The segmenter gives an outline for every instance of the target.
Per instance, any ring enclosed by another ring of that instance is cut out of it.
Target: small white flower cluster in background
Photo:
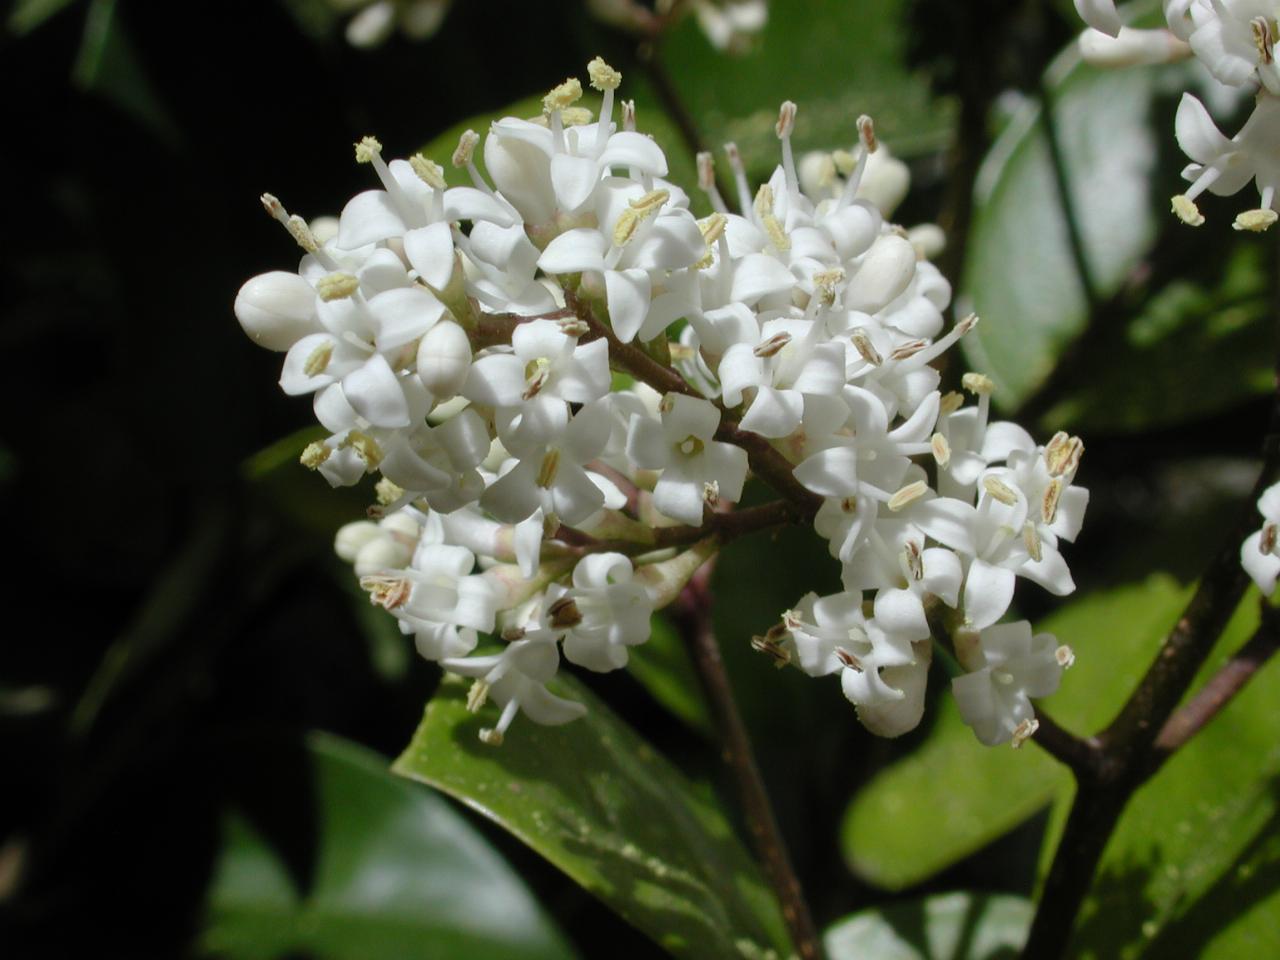
[[[1091,29],[1081,37],[1082,52],[1089,61],[1106,65],[1147,64],[1167,62],[1195,55],[1219,83],[1253,93],[1257,101],[1250,117],[1235,136],[1228,138],[1219,129],[1200,100],[1188,93],[1183,95],[1176,117],[1176,138],[1192,162],[1183,172],[1191,187],[1171,200],[1173,212],[1185,223],[1199,227],[1205,220],[1194,201],[1205,191],[1224,196],[1233,195],[1254,181],[1261,198],[1258,207],[1238,214],[1234,229],[1261,232],[1277,220],[1277,190],[1280,186],[1280,67],[1276,61],[1276,43],[1280,29],[1276,20],[1280,9],[1270,0],[1162,0],[1168,30],[1138,30],[1122,26],[1114,0],[1075,0],[1076,9]]]
[[[1079,532],[1088,493],[1073,482],[1084,446],[1064,433],[1039,446],[1018,425],[990,421],[991,380],[969,373],[962,393],[941,394],[934,362],[978,322],[973,316],[945,329],[950,287],[913,240],[860,193],[878,147],[870,120],[860,118],[857,152],[807,161],[806,190],[790,146],[796,105],[783,103],[777,125],[783,163],[753,193],[735,147],[726,147],[736,210],[719,193],[711,154],[698,156],[700,183],[713,213],[696,219],[658,144],[636,129],[632,103],[614,119],[619,74],[597,57],[587,69],[602,102],[596,113],[581,107],[581,83],[572,78],[546,95],[541,117],[497,120],[484,139],[468,130],[452,158],[468,182],[450,187],[441,168],[422,155],[387,163],[372,137],[355,148],[380,185],[350,199],[334,226],[320,234],[268,194],[264,205],[306,251],[298,271],[255,276],[239,292],[236,315],[254,341],[285,354],[280,384],[289,395],[310,395],[327,436],[306,449],[302,461],[338,486],[378,474],[376,518],[344,527],[336,542],[372,599],[396,617],[423,656],[473,680],[472,710],[493,699],[502,712],[482,738],[497,744],[518,712],[548,725],[575,719],[583,708],[547,691],[561,658],[595,672],[626,666],[629,648],[648,639],[651,612],[671,602],[720,544],[750,470],[775,486],[827,542],[844,580],[840,594],[803,597],[755,646],[813,676],[836,675],[867,728],[893,737],[919,723],[931,655],[931,620],[946,625],[962,675],[954,684],[961,712],[985,743],[1022,742],[1037,728],[1029,698],[1051,694],[1072,654],[1024,623],[1002,624],[1020,577],[1062,596],[1075,588],[1058,546]],[[496,634],[506,645],[494,655],[474,656],[481,634]],[[884,161],[881,185],[906,174]],[[616,386],[611,369],[635,379]]]
[[[1280,572],[1280,553],[1276,547],[1280,538],[1280,482],[1266,489],[1257,502],[1257,507],[1264,520],[1262,527],[1243,541],[1241,549],[1241,559],[1243,567],[1265,596],[1270,597],[1274,592]]]

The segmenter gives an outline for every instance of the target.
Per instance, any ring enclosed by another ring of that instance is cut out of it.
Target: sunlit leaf
[[[498,749],[481,744],[476,734],[493,719],[467,712],[465,684],[447,681],[429,704],[425,718],[409,747],[394,766],[396,772],[443,790],[504,827],[677,957],[756,957],[773,948],[786,954],[787,941],[779,909],[760,872],[720,811],[699,797],[687,780],[578,682],[561,677],[556,692],[588,704],[588,716],[561,727],[545,727],[518,719]]]
[[[836,923],[823,936],[830,960],[999,960],[1014,960],[1025,941],[1032,914],[1032,905],[1025,899],[1017,896],[974,894],[958,892],[916,900],[898,901],[885,906],[862,911]]]

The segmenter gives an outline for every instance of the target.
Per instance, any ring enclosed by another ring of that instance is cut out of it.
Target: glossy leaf
[[[943,695],[927,742],[879,774],[852,800],[840,832],[845,859],[861,877],[889,889],[902,889],[924,880],[998,838],[1072,788],[1070,773],[1038,748],[983,747],[963,723],[951,697]],[[1168,577],[1154,576],[1146,582],[1079,598],[1035,627],[1074,647],[1077,662],[1064,676],[1059,692],[1044,701],[1047,711],[1069,730],[1091,732],[1106,724],[1124,702],[1183,605],[1188,593]]]
[[[516,836],[677,957],[758,957],[771,949],[789,952],[779,909],[760,872],[720,811],[697,795],[687,780],[578,682],[561,677],[552,690],[587,704],[588,716],[561,727],[542,727],[518,718],[499,749],[480,743],[478,729],[493,722],[489,705],[477,717],[466,710],[466,684],[448,680],[433,699],[412,742],[393,767],[396,772],[449,793]]]
[[[955,892],[916,900],[901,901],[857,913],[836,923],[825,932],[824,940],[829,960],[1014,960],[1025,941],[1032,914],[1031,903],[1022,897]]]
[[[510,867],[446,802],[389,774],[384,758],[333,736],[315,734],[308,740],[315,792],[316,849],[310,885],[301,890],[278,853],[245,816],[233,812],[226,820],[223,846],[215,869],[200,946],[204,952],[236,960],[273,960],[301,954],[321,960],[562,960],[575,954]]]
[[[685,19],[664,42],[661,56],[676,86],[712,149],[730,140],[737,142],[754,177],[766,176],[781,160],[774,128],[779,104],[786,98],[799,104],[794,142],[797,150],[851,148],[856,140],[855,118],[865,113],[875,118],[878,133],[897,154],[917,154],[945,146],[952,130],[952,104],[932,98],[925,77],[905,67],[906,0],[878,0],[874,3],[851,3],[846,0],[815,0],[803,2],[772,2],[768,24],[746,54],[732,58],[715,52],[693,18]]]

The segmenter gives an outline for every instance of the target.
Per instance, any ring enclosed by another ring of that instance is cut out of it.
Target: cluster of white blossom
[[[1277,581],[1280,576],[1280,553],[1277,548],[1280,537],[1280,482],[1266,489],[1257,502],[1257,507],[1264,520],[1262,527],[1243,541],[1241,549],[1241,561],[1245,570],[1267,598],[1274,593]]]
[[[354,46],[366,49],[381,46],[397,29],[411,40],[425,40],[438,33],[453,0],[329,0],[330,6],[340,14],[352,14],[345,31],[346,40]],[[683,0],[683,6],[691,12],[713,46],[718,50],[732,53],[742,51],[753,37],[762,30],[767,20],[767,0]],[[631,32],[649,34],[660,28],[663,21],[674,13],[675,0],[662,0],[649,4],[632,0],[587,0],[586,7],[598,20]]]
[[[870,120],[859,118],[857,152],[807,158],[807,195],[791,147],[796,105],[784,103],[776,126],[783,162],[753,194],[736,148],[726,147],[737,211],[719,193],[711,154],[698,156],[700,186],[713,212],[698,220],[655,141],[636,130],[632,103],[613,122],[620,75],[597,57],[587,69],[602,102],[596,114],[581,107],[581,83],[572,78],[546,95],[542,117],[495,121],[483,143],[484,174],[477,162],[478,134],[464,133],[452,160],[470,183],[449,187],[441,168],[422,155],[385,163],[378,141],[366,137],[355,149],[381,183],[349,201],[336,223],[319,232],[268,194],[263,203],[306,251],[298,271],[255,276],[239,292],[236,315],[254,341],[285,354],[281,384],[288,394],[309,394],[328,437],[307,447],[302,461],[339,486],[379,473],[377,519],[346,526],[336,540],[374,602],[393,613],[422,655],[474,680],[471,708],[493,698],[503,710],[483,739],[497,743],[518,711],[543,724],[571,721],[583,708],[547,691],[561,658],[593,671],[617,670],[648,636],[651,612],[671,601],[720,544],[720,522],[752,471],[786,492],[799,515],[809,517],[843,570],[840,594],[803,597],[755,646],[813,676],[837,675],[865,726],[898,736],[918,724],[931,656],[931,621],[946,624],[962,674],[953,684],[962,713],[984,743],[1022,742],[1037,728],[1030,698],[1052,694],[1072,653],[1024,623],[1002,623],[1020,576],[1062,596],[1075,588],[1058,546],[1080,530],[1088,493],[1073,483],[1083,446],[1063,433],[1040,446],[1018,425],[990,421],[991,380],[977,373],[963,378],[976,403],[940,390],[934,362],[978,321],[971,316],[944,330],[951,288],[922,253],[937,239],[893,226],[859,191],[878,146]],[[481,633],[506,642],[494,655],[473,656]],[[885,163],[881,187],[905,173]],[[612,382],[611,368],[635,378],[623,387]]]
[[[1076,9],[1091,29],[1080,39],[1085,58],[1109,65],[1168,62],[1194,54],[1218,82],[1256,94],[1256,104],[1250,117],[1233,138],[1223,135],[1200,100],[1185,92],[1176,115],[1176,138],[1191,162],[1182,173],[1191,186],[1171,200],[1173,212],[1185,223],[1199,227],[1205,220],[1194,201],[1205,191],[1224,196],[1233,195],[1253,181],[1260,195],[1259,207],[1239,213],[1234,223],[1235,230],[1264,231],[1276,221],[1277,190],[1280,186],[1280,67],[1275,60],[1279,9],[1272,0],[1162,0],[1168,30],[1138,30],[1122,26],[1114,0],[1075,0]]]

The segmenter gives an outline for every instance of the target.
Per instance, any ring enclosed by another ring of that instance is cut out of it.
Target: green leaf
[[[16,35],[21,36],[27,34],[76,1],[77,0],[19,0],[10,12],[7,25],[9,30]]]
[[[270,960],[303,954],[321,960],[565,960],[575,953],[508,865],[446,802],[391,775],[382,757],[335,737],[313,733],[308,742],[316,793],[317,846],[309,889],[299,890],[280,856],[244,816],[234,813],[227,817],[224,846],[217,861],[200,942],[203,951],[236,960]]]
[[[1280,711],[1280,672],[1274,664],[1264,669],[1208,726],[1173,757],[1158,774],[1133,797],[1107,847],[1095,885],[1086,902],[1071,955],[1086,958],[1227,958],[1280,955],[1280,841]],[[1256,600],[1248,596],[1200,677],[1200,683],[1213,674],[1257,627]]]
[[[730,58],[713,50],[693,17],[685,19],[663,42],[661,58],[710,147],[736,141],[754,178],[766,177],[781,160],[774,128],[779,104],[787,98],[799,105],[794,142],[796,150],[851,148],[856,140],[855,118],[864,112],[874,117],[879,135],[900,155],[917,154],[945,147],[953,126],[953,104],[932,98],[925,78],[904,66],[906,0],[878,0],[874,3],[851,3],[846,0],[812,0],[803,4],[773,3],[764,33],[745,55]]]
[[[1069,771],[1038,748],[984,747],[961,719],[953,699],[948,693],[942,697],[926,743],[877,775],[852,801],[840,830],[844,857],[858,875],[887,889],[900,889],[919,883],[995,840],[1073,788]],[[1182,608],[1188,594],[1169,577],[1155,576],[1145,582],[1079,598],[1037,626],[1037,631],[1049,632],[1076,650],[1076,664],[1065,674],[1059,692],[1043,702],[1048,713],[1069,729],[1086,734],[1102,727],[1119,709]]]
[[[1065,345],[1085,328],[1089,311],[1085,288],[1072,247],[1040,103],[1028,102],[994,144],[980,172],[960,300],[963,310],[977,312],[984,320],[963,342],[970,364],[996,380],[1000,404],[1013,410],[1048,377]],[[1151,203],[1152,192],[1172,193],[1172,185],[1153,185],[1161,145],[1172,129],[1153,129],[1151,117],[1157,96],[1171,84],[1187,87],[1185,65],[1135,70],[1102,70],[1083,63],[1074,44],[1058,57],[1045,75],[1064,172],[1080,232],[1083,256],[1095,291],[1101,298],[1115,293],[1154,240],[1162,223]]]
[[[516,836],[674,955],[688,957],[760,957],[791,952],[778,906],[757,868],[720,811],[697,795],[687,779],[577,681],[560,677],[551,689],[588,705],[588,716],[561,727],[545,727],[518,719],[498,750],[478,742],[478,729],[492,723],[489,706],[477,717],[466,710],[467,687],[459,681],[446,682],[428,705],[423,723],[393,769],[452,795]]]
[[[650,639],[644,644],[631,648],[628,671],[661,705],[692,728],[707,735],[712,734],[713,726],[697,676],[680,637],[668,619],[660,614],[652,618]]]
[[[903,901],[853,914],[830,927],[823,936],[830,960],[1009,960],[1014,960],[1025,941],[1033,910],[1029,901],[1021,897],[957,892],[917,900]]]

